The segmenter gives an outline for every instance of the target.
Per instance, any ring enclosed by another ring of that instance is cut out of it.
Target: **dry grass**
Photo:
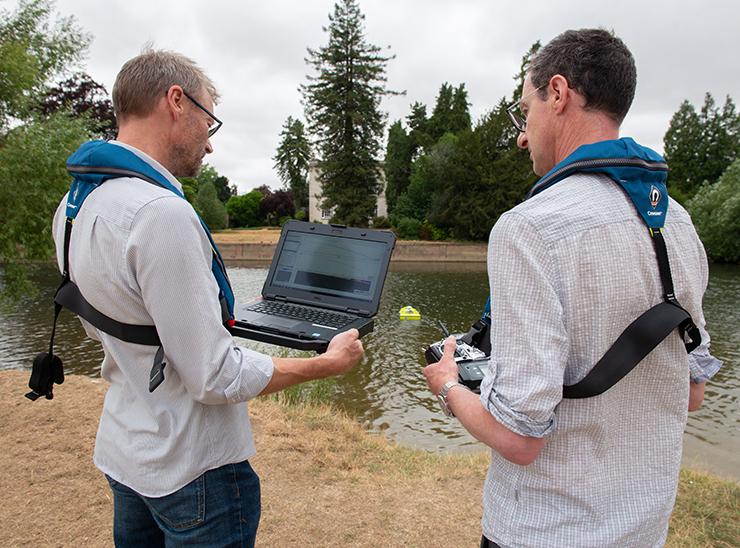
[[[213,238],[216,244],[229,243],[257,243],[276,244],[279,239],[281,231],[279,227],[264,227],[252,229],[232,229],[224,230],[213,233]]]
[[[486,454],[444,456],[399,447],[362,430],[357,423],[326,406],[286,405],[269,398],[250,403],[259,454],[251,461],[262,479],[263,515],[258,536],[258,546],[421,546],[430,543],[441,546],[476,546],[480,532],[480,493],[488,458]],[[84,377],[70,376],[52,401],[30,402],[22,397],[27,379],[26,372],[0,372],[0,437],[3,471],[0,489],[5,498],[0,508],[0,546],[111,546],[112,505],[105,480],[90,461],[105,383]],[[668,546],[731,546],[736,542],[739,486],[698,473],[684,472]]]

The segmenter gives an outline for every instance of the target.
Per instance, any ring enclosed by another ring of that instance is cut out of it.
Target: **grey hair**
[[[196,63],[187,57],[177,52],[153,49],[148,43],[139,55],[131,59],[124,64],[117,76],[113,87],[112,98],[115,115],[118,121],[128,116],[146,116],[153,110],[158,100],[174,85],[179,85],[190,95],[197,98],[205,91],[216,104],[219,97],[218,93],[212,81]]]
[[[539,51],[532,60],[529,69],[532,84],[535,89],[546,85],[554,75],[559,74],[565,77],[570,87],[585,97],[585,109],[602,111],[620,124],[629,110],[635,94],[637,73],[633,56],[622,40],[606,29],[581,29],[567,31],[556,37]],[[542,99],[547,98],[547,89],[543,89],[539,92]]]

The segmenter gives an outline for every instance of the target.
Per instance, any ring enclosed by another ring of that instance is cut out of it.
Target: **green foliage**
[[[73,18],[62,18],[54,22],[50,21],[53,4],[48,0],[22,0],[14,13],[0,9],[0,136],[7,130],[10,118],[25,120],[31,116],[34,107],[46,90],[47,83],[63,71],[75,65],[82,57],[90,41],[90,37],[77,28]]]
[[[214,185],[211,181],[200,184],[195,203],[196,210],[198,211],[202,219],[211,230],[219,230],[225,228],[227,224],[227,214],[225,205],[218,199],[217,193]]]
[[[710,258],[716,261],[735,263],[740,262],[740,158],[731,164],[715,184],[706,183],[702,185],[693,198],[688,202],[687,207],[692,217],[693,222]]]
[[[231,197],[237,195],[237,190],[235,186],[229,184],[229,179],[219,174],[215,168],[206,163],[202,167],[200,171],[196,177],[182,177],[178,179],[182,185],[185,197],[195,208],[198,213],[202,215],[197,199],[201,186],[205,184],[210,184],[215,188],[217,197],[225,205]]]
[[[223,204],[227,203],[229,199],[237,194],[237,189],[235,185],[230,185],[227,177],[219,175],[214,179],[213,184],[216,189],[218,198]]]
[[[53,243],[51,233],[51,221],[55,211],[65,193],[69,190],[71,179],[65,168],[66,159],[88,136],[85,120],[70,119],[64,111],[50,116],[30,121],[7,132],[0,146],[0,216],[2,223],[0,234],[0,262],[4,263],[6,296],[16,297],[29,290],[23,261],[46,259],[53,254]]]
[[[393,123],[389,130],[384,166],[386,181],[386,198],[389,211],[393,212],[398,198],[406,189],[409,183],[412,154],[411,141],[400,121]]]
[[[71,180],[65,169],[65,160],[89,135],[91,126],[88,119],[72,119],[66,109],[44,115],[37,107],[47,91],[47,84],[63,72],[75,67],[87,48],[89,37],[77,28],[72,18],[51,19],[52,3],[47,0],[22,0],[14,12],[0,10],[0,216],[2,223],[0,230],[0,261],[3,265],[4,279],[1,296],[5,302],[16,302],[21,295],[31,290],[24,261],[48,258],[52,253],[51,224],[53,213],[70,184]]]
[[[309,142],[305,134],[305,128],[302,122],[289,116],[284,125],[280,135],[281,139],[276,155],[272,158],[275,162],[274,166],[282,182],[292,193],[296,210],[307,210],[309,197],[308,184],[308,175],[311,152]]]
[[[422,240],[431,240],[438,241],[447,239],[448,235],[446,230],[438,227],[432,224],[428,221],[424,221],[421,225],[419,229],[419,238]]]
[[[469,104],[467,100],[467,92],[464,84],[460,84],[456,89],[447,83],[443,83],[437,97],[436,103],[428,127],[428,133],[434,143],[447,133],[457,133],[471,128],[471,120],[468,108]]]
[[[516,146],[517,131],[512,127],[505,109],[509,102],[504,98],[471,129],[466,89],[463,83],[454,88],[445,82],[440,89],[432,116],[427,121],[423,105],[415,103],[407,119],[410,128],[407,147],[414,151],[403,158],[411,158],[411,173],[407,189],[399,194],[391,211],[391,222],[400,229],[400,222],[409,223],[404,219],[415,219],[420,222],[419,237],[427,239],[443,239],[450,237],[467,240],[484,240],[500,215],[520,202],[536,179],[527,153]],[[520,70],[514,77],[516,85],[513,95],[519,98],[531,56],[540,48],[536,42],[523,57]],[[386,163],[391,156],[391,165],[400,164],[391,154],[391,136]],[[400,137],[403,127],[392,128]]]
[[[386,217],[382,216],[378,216],[373,219],[372,223],[372,227],[376,229],[387,229],[391,228],[391,224],[390,220]]]
[[[301,86],[309,130],[314,138],[320,158],[318,166],[322,183],[322,209],[336,208],[332,221],[355,226],[366,226],[375,209],[379,183],[378,170],[378,154],[386,116],[380,110],[380,102],[383,96],[395,93],[386,89],[385,66],[391,58],[380,55],[381,48],[366,43],[363,26],[364,17],[356,0],[340,0],[334,7],[328,28],[329,44],[317,50],[308,49],[308,63],[316,72],[316,76],[308,76],[308,84]]]
[[[253,190],[247,194],[234,196],[231,197],[226,204],[226,208],[229,219],[229,225],[232,227],[251,227],[261,225],[260,210],[260,203],[262,199],[262,193],[257,190]]]
[[[405,239],[414,240],[419,238],[419,233],[422,223],[417,219],[407,217],[399,218],[397,225],[397,233],[400,239]]]
[[[698,113],[688,101],[684,101],[672,118],[664,139],[665,156],[670,168],[668,178],[669,190],[672,197],[685,204],[697,191],[704,181],[716,182],[729,165],[740,156],[740,114],[736,113],[734,103],[728,95],[722,110],[717,107],[711,94],[707,92],[702,110]]]

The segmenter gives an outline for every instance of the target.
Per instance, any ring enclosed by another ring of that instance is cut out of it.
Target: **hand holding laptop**
[[[272,358],[274,367],[272,377],[260,395],[276,392],[293,385],[313,380],[346,373],[358,364],[364,353],[363,345],[359,339],[359,333],[357,329],[351,329],[334,336],[329,344],[325,353],[309,358]]]
[[[322,356],[326,363],[327,376],[344,374],[353,368],[360,360],[364,354],[363,344],[359,339],[359,333],[357,329],[351,329],[337,335],[330,340],[327,350]]]

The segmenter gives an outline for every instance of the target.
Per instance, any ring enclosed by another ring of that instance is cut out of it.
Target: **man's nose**
[[[206,144],[206,154],[209,154],[213,152],[213,148],[210,142],[210,139],[209,139]]]
[[[518,136],[517,137],[517,145],[519,148],[526,149],[528,146],[528,140],[526,135],[526,131],[524,132],[520,132]]]

